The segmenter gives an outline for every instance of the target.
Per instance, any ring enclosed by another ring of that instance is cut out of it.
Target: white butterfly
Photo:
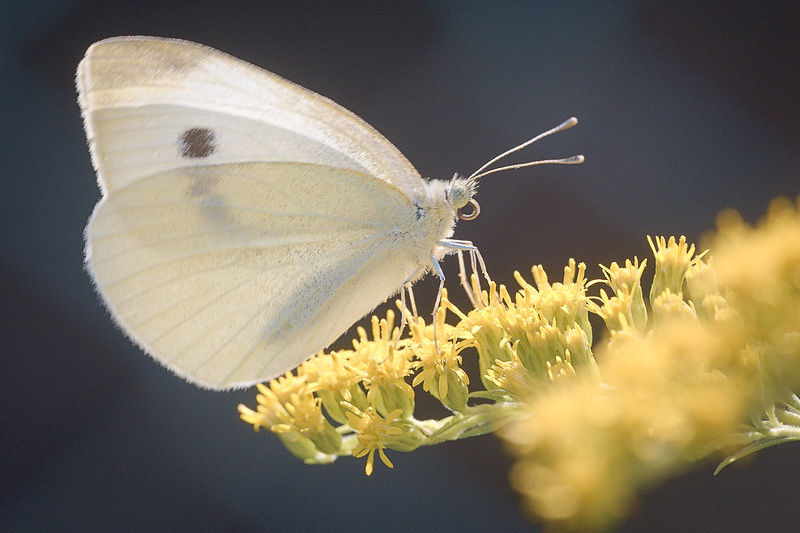
[[[451,240],[458,211],[472,201],[477,177],[509,167],[479,173],[506,153],[494,159],[467,179],[426,181],[390,142],[357,116],[332,101],[266,71],[205,46],[185,41],[147,37],[122,37],[92,44],[78,68],[77,87],[87,136],[102,195],[86,228],[86,260],[88,269],[113,316],[125,332],[156,360],[193,383],[215,389],[240,387],[264,381],[290,369],[326,346],[382,301],[433,268],[443,277],[437,261],[458,249],[475,250],[470,242]],[[573,119],[515,149],[577,122]],[[527,163],[580,162],[581,156],[559,160]]]

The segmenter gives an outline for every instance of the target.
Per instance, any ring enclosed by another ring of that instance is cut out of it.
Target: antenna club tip
[[[582,155],[577,155],[572,158],[573,159],[573,163],[578,164],[582,163],[586,160],[585,159],[584,155],[580,154]]]
[[[562,123],[551,130],[542,135],[543,136],[558,132],[563,131],[570,128],[578,124],[578,120],[576,117],[572,117]]]

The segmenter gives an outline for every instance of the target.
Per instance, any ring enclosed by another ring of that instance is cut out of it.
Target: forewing
[[[127,187],[138,179],[189,165],[238,163],[250,161],[312,163],[354,170],[375,176],[401,190],[409,197],[419,197],[424,184],[415,169],[393,145],[364,121],[334,102],[271,73],[208,47],[186,41],[148,37],[129,37],[105,40],[91,45],[78,68],[77,83],[85,127],[100,185],[106,193]]]

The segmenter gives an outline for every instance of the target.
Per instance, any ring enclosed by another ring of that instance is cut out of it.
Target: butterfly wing
[[[78,67],[77,84],[88,139],[101,188],[112,191],[142,177],[191,164],[239,163],[243,161],[284,161],[314,163],[355,170],[376,176],[402,190],[411,198],[422,194],[423,182],[415,169],[391,143],[367,123],[335,102],[271,73],[204,45],[179,40],[148,37],[123,37],[104,40],[92,45]]]
[[[87,264],[101,294],[121,327],[157,360],[193,382],[213,388],[244,386],[279,375],[330,343],[355,321],[399,288],[418,265],[392,246],[398,229],[413,226],[416,211],[411,200],[425,184],[402,155],[374,129],[333,102],[267,72],[203,46],[180,41],[138,38],[103,41],[92,46],[78,69],[79,98],[103,196],[87,227]]]
[[[96,209],[86,234],[90,245],[89,266],[99,288],[120,324],[147,352],[180,375],[205,386],[220,388],[242,386],[265,380],[292,368],[307,356],[321,350],[400,285],[415,266],[393,246],[393,233],[399,225],[413,225],[413,210],[402,192],[366,174],[326,166],[291,163],[247,163],[172,170],[137,180],[134,184],[105,197]],[[324,190],[324,201],[319,202],[319,191]]]

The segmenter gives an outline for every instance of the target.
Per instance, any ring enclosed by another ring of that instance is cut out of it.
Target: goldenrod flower
[[[388,310],[386,318],[381,320],[373,316],[371,321],[372,333],[372,341],[362,327],[357,328],[359,339],[353,341],[354,353],[345,366],[358,378],[367,391],[367,403],[382,414],[387,415],[398,408],[408,416],[411,416],[414,410],[414,391],[406,380],[413,370],[413,365],[406,350],[395,345],[396,332],[394,326],[394,311]]]
[[[724,211],[718,218],[719,231],[709,244],[714,249],[715,265],[720,285],[728,289],[726,296],[728,302],[741,317],[741,323],[749,336],[760,344],[765,353],[762,362],[769,390],[781,390],[780,396],[785,398],[785,392],[800,389],[800,211],[787,198],[778,198],[770,204],[767,215],[756,227],[749,227],[735,211]]]
[[[340,403],[345,401],[363,408],[368,406],[366,395],[359,385],[360,381],[359,377],[350,370],[347,365],[354,354],[354,350],[342,350],[329,353],[320,353],[300,365],[297,370],[297,375],[307,380],[309,390],[315,393],[321,398],[323,406],[330,417],[338,423],[343,424],[347,422],[345,412]]]
[[[752,384],[739,375],[729,376],[723,373],[730,363],[727,352],[741,347],[706,334],[695,324],[678,319],[646,336],[625,334],[597,352],[603,384],[587,378],[565,381],[560,386],[528,399],[528,418],[500,429],[500,435],[507,439],[520,459],[512,474],[514,485],[522,492],[529,510],[546,519],[576,530],[591,530],[604,528],[622,518],[630,507],[638,487],[647,487],[664,477],[684,470],[689,463],[705,455],[720,436],[731,434],[738,426],[753,394]]]
[[[697,315],[692,301],[685,301],[680,294],[674,294],[670,288],[666,288],[665,290],[653,298],[652,302],[653,314],[653,320],[656,322],[666,322],[683,319],[690,321],[697,320]]]
[[[492,281],[487,292],[480,293],[483,305],[465,314],[447,300],[443,299],[442,306],[452,311],[460,319],[459,326],[473,342],[472,343],[478,353],[479,369],[482,385],[491,391],[495,386],[485,378],[486,371],[498,360],[502,360],[506,355],[502,346],[511,339],[519,337],[535,327],[546,324],[544,320],[537,312],[525,313],[516,312],[510,295],[504,286],[497,287]],[[473,285],[477,288],[477,278],[473,275]]]
[[[241,419],[254,426],[256,432],[262,427],[266,427],[279,436],[286,447],[298,458],[315,462],[330,462],[330,453],[335,453],[341,445],[341,437],[323,416],[319,402],[308,389],[303,378],[298,378],[288,373],[283,377],[271,380],[270,387],[260,384],[256,385],[261,393],[256,396],[258,404],[255,411],[243,405],[238,406]]]
[[[365,412],[346,402],[342,402],[344,406],[348,410],[347,415],[349,425],[356,433],[358,444],[352,451],[352,455],[357,458],[367,455],[367,461],[365,469],[366,475],[370,476],[373,470],[374,454],[377,449],[382,462],[390,468],[394,468],[384,451],[387,443],[392,437],[403,433],[403,428],[395,425],[395,421],[402,413],[402,409],[396,409],[384,417],[377,413],[374,408],[370,407]]]
[[[414,354],[417,360],[414,364],[418,371],[412,382],[412,387],[422,383],[423,390],[430,393],[450,409],[460,411],[467,405],[469,378],[460,366],[462,361],[461,352],[471,344],[471,340],[463,341],[459,339],[461,333],[456,328],[445,323],[446,308],[444,302],[436,312],[436,327],[426,325],[422,318],[418,318],[410,323],[410,337],[409,348]],[[446,302],[447,294],[443,289],[442,300]]]
[[[685,276],[692,263],[701,259],[705,252],[695,257],[695,245],[687,243],[686,238],[682,235],[677,242],[674,236],[669,237],[669,241],[664,237],[656,237],[655,241],[648,235],[648,241],[655,257],[655,274],[650,294],[651,301],[669,288],[673,294],[682,295],[682,289]]]
[[[625,516],[637,491],[678,473],[710,453],[734,442],[752,443],[720,466],[762,447],[800,437],[800,399],[784,392],[798,387],[800,344],[794,344],[800,333],[800,214],[784,201],[777,202],[759,228],[751,228],[729,213],[721,217],[719,235],[709,244],[715,259],[704,261],[682,237],[649,239],[656,259],[656,272],[650,295],[654,318],[646,330],[643,320],[633,317],[633,294],[642,270],[619,276],[620,267],[604,269],[613,297],[603,291],[593,309],[603,317],[611,333],[610,340],[596,349],[602,383],[573,379],[528,399],[528,416],[499,430],[519,458],[512,473],[512,482],[524,495],[527,508],[540,517],[567,528],[581,531],[607,528]],[[738,428],[777,396],[783,398],[769,407],[750,431],[741,434]]]
[[[605,283],[612,289],[613,297],[608,297],[605,291],[601,289],[600,298],[603,306],[591,305],[590,310],[600,315],[604,320],[609,331],[613,331],[621,329],[623,325],[620,316],[624,316],[627,324],[633,327],[640,332],[644,331],[648,318],[641,285],[641,277],[646,265],[646,259],[639,264],[638,258],[634,258],[633,262],[626,260],[624,269],[614,262],[608,267],[600,265],[605,277]]]
[[[504,342],[503,349],[508,353],[508,360],[497,359],[491,367],[486,371],[485,376],[486,379],[496,385],[499,390],[508,393],[515,400],[525,398],[534,392],[541,383],[541,380],[533,376],[523,365],[515,348],[510,342]]]
[[[535,288],[526,282],[519,272],[514,273],[515,279],[523,289],[518,293],[517,306],[521,304],[536,308],[546,322],[550,323],[562,330],[575,326],[579,327],[587,334],[589,343],[591,343],[591,327],[588,320],[588,315],[586,290],[587,282],[585,275],[586,267],[584,263],[576,264],[575,259],[570,259],[568,264],[564,269],[563,282],[549,283],[548,278],[542,266],[538,265],[531,269],[536,286]]]
[[[288,373],[283,376],[272,380],[269,387],[263,384],[256,384],[260,393],[256,398],[258,404],[256,412],[243,405],[239,406],[240,415],[243,420],[253,425],[257,432],[262,426],[270,429],[279,424],[285,424],[291,421],[291,414],[285,409],[285,404],[290,401],[292,396],[307,391],[307,386],[304,379]]]

